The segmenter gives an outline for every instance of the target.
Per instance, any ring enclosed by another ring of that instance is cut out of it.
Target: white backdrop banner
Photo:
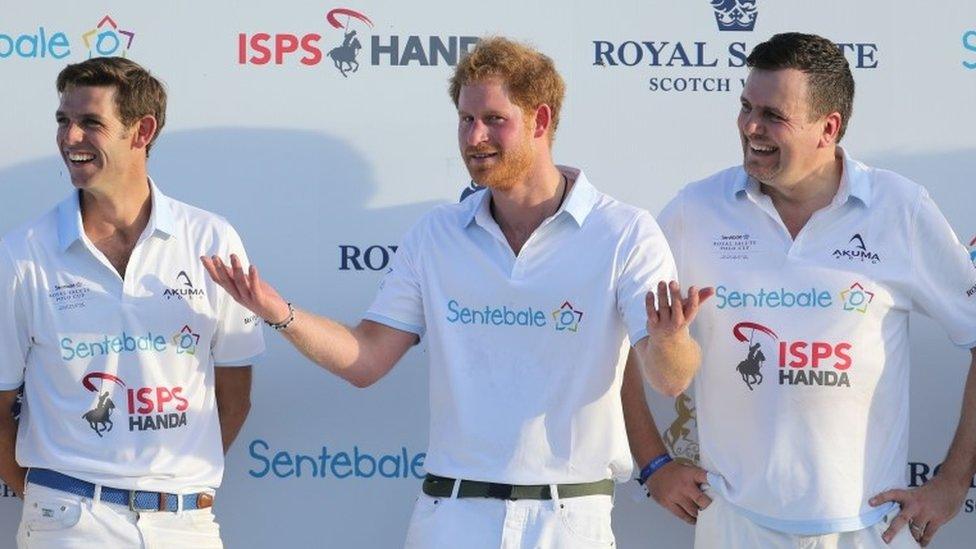
[[[434,204],[455,201],[470,181],[456,150],[456,114],[446,91],[452,64],[484,34],[500,34],[527,41],[553,57],[568,86],[555,152],[556,162],[583,167],[595,186],[656,213],[682,185],[741,161],[735,119],[749,50],[778,31],[801,30],[825,35],[840,45],[853,66],[858,92],[845,146],[860,160],[900,172],[927,187],[965,243],[976,247],[976,206],[972,180],[976,170],[976,3],[966,0],[925,3],[824,0],[622,0],[610,2],[501,0],[477,5],[439,0],[417,3],[372,0],[343,4],[306,0],[273,3],[214,1],[157,3],[112,1],[15,3],[0,0],[0,127],[6,128],[0,154],[0,234],[37,217],[71,189],[55,145],[56,75],[66,64],[101,55],[124,55],[146,66],[167,84],[170,98],[167,123],[150,160],[150,173],[168,195],[226,216],[238,228],[253,260],[284,295],[305,308],[353,323],[366,308],[403,232]],[[428,415],[425,349],[418,345],[384,381],[359,391],[311,364],[271,332],[268,352],[256,367],[252,413],[230,454],[216,509],[228,547],[399,547],[424,470]],[[956,424],[968,358],[930,320],[913,320],[911,452],[905,471],[913,487],[931,477],[943,457]],[[689,547],[693,531],[649,500],[636,501],[620,489],[613,521],[621,547]],[[649,400],[672,451],[690,459],[697,455],[693,396],[672,400],[654,394]],[[959,516],[937,536],[934,547],[971,547],[976,533],[976,492],[971,491]],[[12,547],[21,504],[5,489],[0,500],[0,547]]]

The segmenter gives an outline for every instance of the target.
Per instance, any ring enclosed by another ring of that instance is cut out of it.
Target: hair
[[[513,102],[526,112],[530,112],[543,104],[548,105],[552,114],[552,121],[549,130],[550,139],[554,137],[565,92],[565,83],[557,71],[552,59],[529,46],[503,37],[487,37],[480,40],[473,50],[462,57],[449,81],[449,93],[455,105],[458,105],[461,88],[469,84],[497,78],[503,82]]]
[[[819,117],[835,112],[840,113],[841,119],[837,142],[843,138],[852,113],[855,85],[849,64],[839,47],[828,39],[815,35],[792,32],[773,35],[771,39],[756,46],[747,58],[747,67],[771,71],[787,69],[796,69],[806,74],[809,92],[807,102],[812,114]]]
[[[124,125],[129,126],[148,114],[153,116],[157,123],[156,130],[146,147],[146,156],[164,126],[167,96],[163,84],[140,65],[124,57],[97,57],[75,64],[69,64],[58,75],[56,85],[59,95],[72,87],[85,86],[106,86],[115,88],[114,98],[119,118]]]

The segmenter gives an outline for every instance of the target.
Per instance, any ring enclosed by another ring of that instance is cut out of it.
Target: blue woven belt
[[[175,513],[178,509],[178,498],[183,497],[183,510],[192,510],[212,507],[213,496],[205,492],[181,495],[158,492],[120,489],[101,486],[100,501],[125,506],[136,512],[167,511]],[[88,498],[93,498],[95,493],[95,484],[48,469],[30,468],[27,477],[27,482]]]

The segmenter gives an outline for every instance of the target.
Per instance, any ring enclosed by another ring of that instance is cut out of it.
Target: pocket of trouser
[[[611,547],[614,543],[614,537],[611,526],[611,513],[613,506],[611,498],[606,496],[583,496],[585,497],[569,498],[559,500],[559,508],[557,512],[559,519],[565,530],[578,540],[599,546]]]
[[[53,531],[69,529],[79,522],[82,511],[81,503],[68,498],[60,499],[53,499],[46,498],[26,502],[23,509],[22,522],[27,532]]]

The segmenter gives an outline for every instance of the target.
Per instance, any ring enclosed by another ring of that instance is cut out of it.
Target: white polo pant
[[[132,548],[147,549],[179,548],[222,549],[218,526],[210,508],[177,512],[133,512],[124,506],[99,501],[35,484],[28,484],[25,494],[22,518],[17,533],[17,548],[22,549],[67,549],[100,547],[126,549]]]
[[[405,549],[552,549],[568,549],[615,548],[615,542],[611,526],[612,496],[599,495],[547,500],[505,500],[490,498],[434,498],[421,492],[417,499],[406,537]]]
[[[886,545],[881,537],[897,514],[897,508],[875,525],[856,531],[807,536],[785,533],[760,526],[739,512],[712,489],[709,494],[713,501],[706,509],[699,511],[695,533],[695,549],[901,549],[918,549],[919,545],[911,535],[906,525],[895,537],[890,545]]]

